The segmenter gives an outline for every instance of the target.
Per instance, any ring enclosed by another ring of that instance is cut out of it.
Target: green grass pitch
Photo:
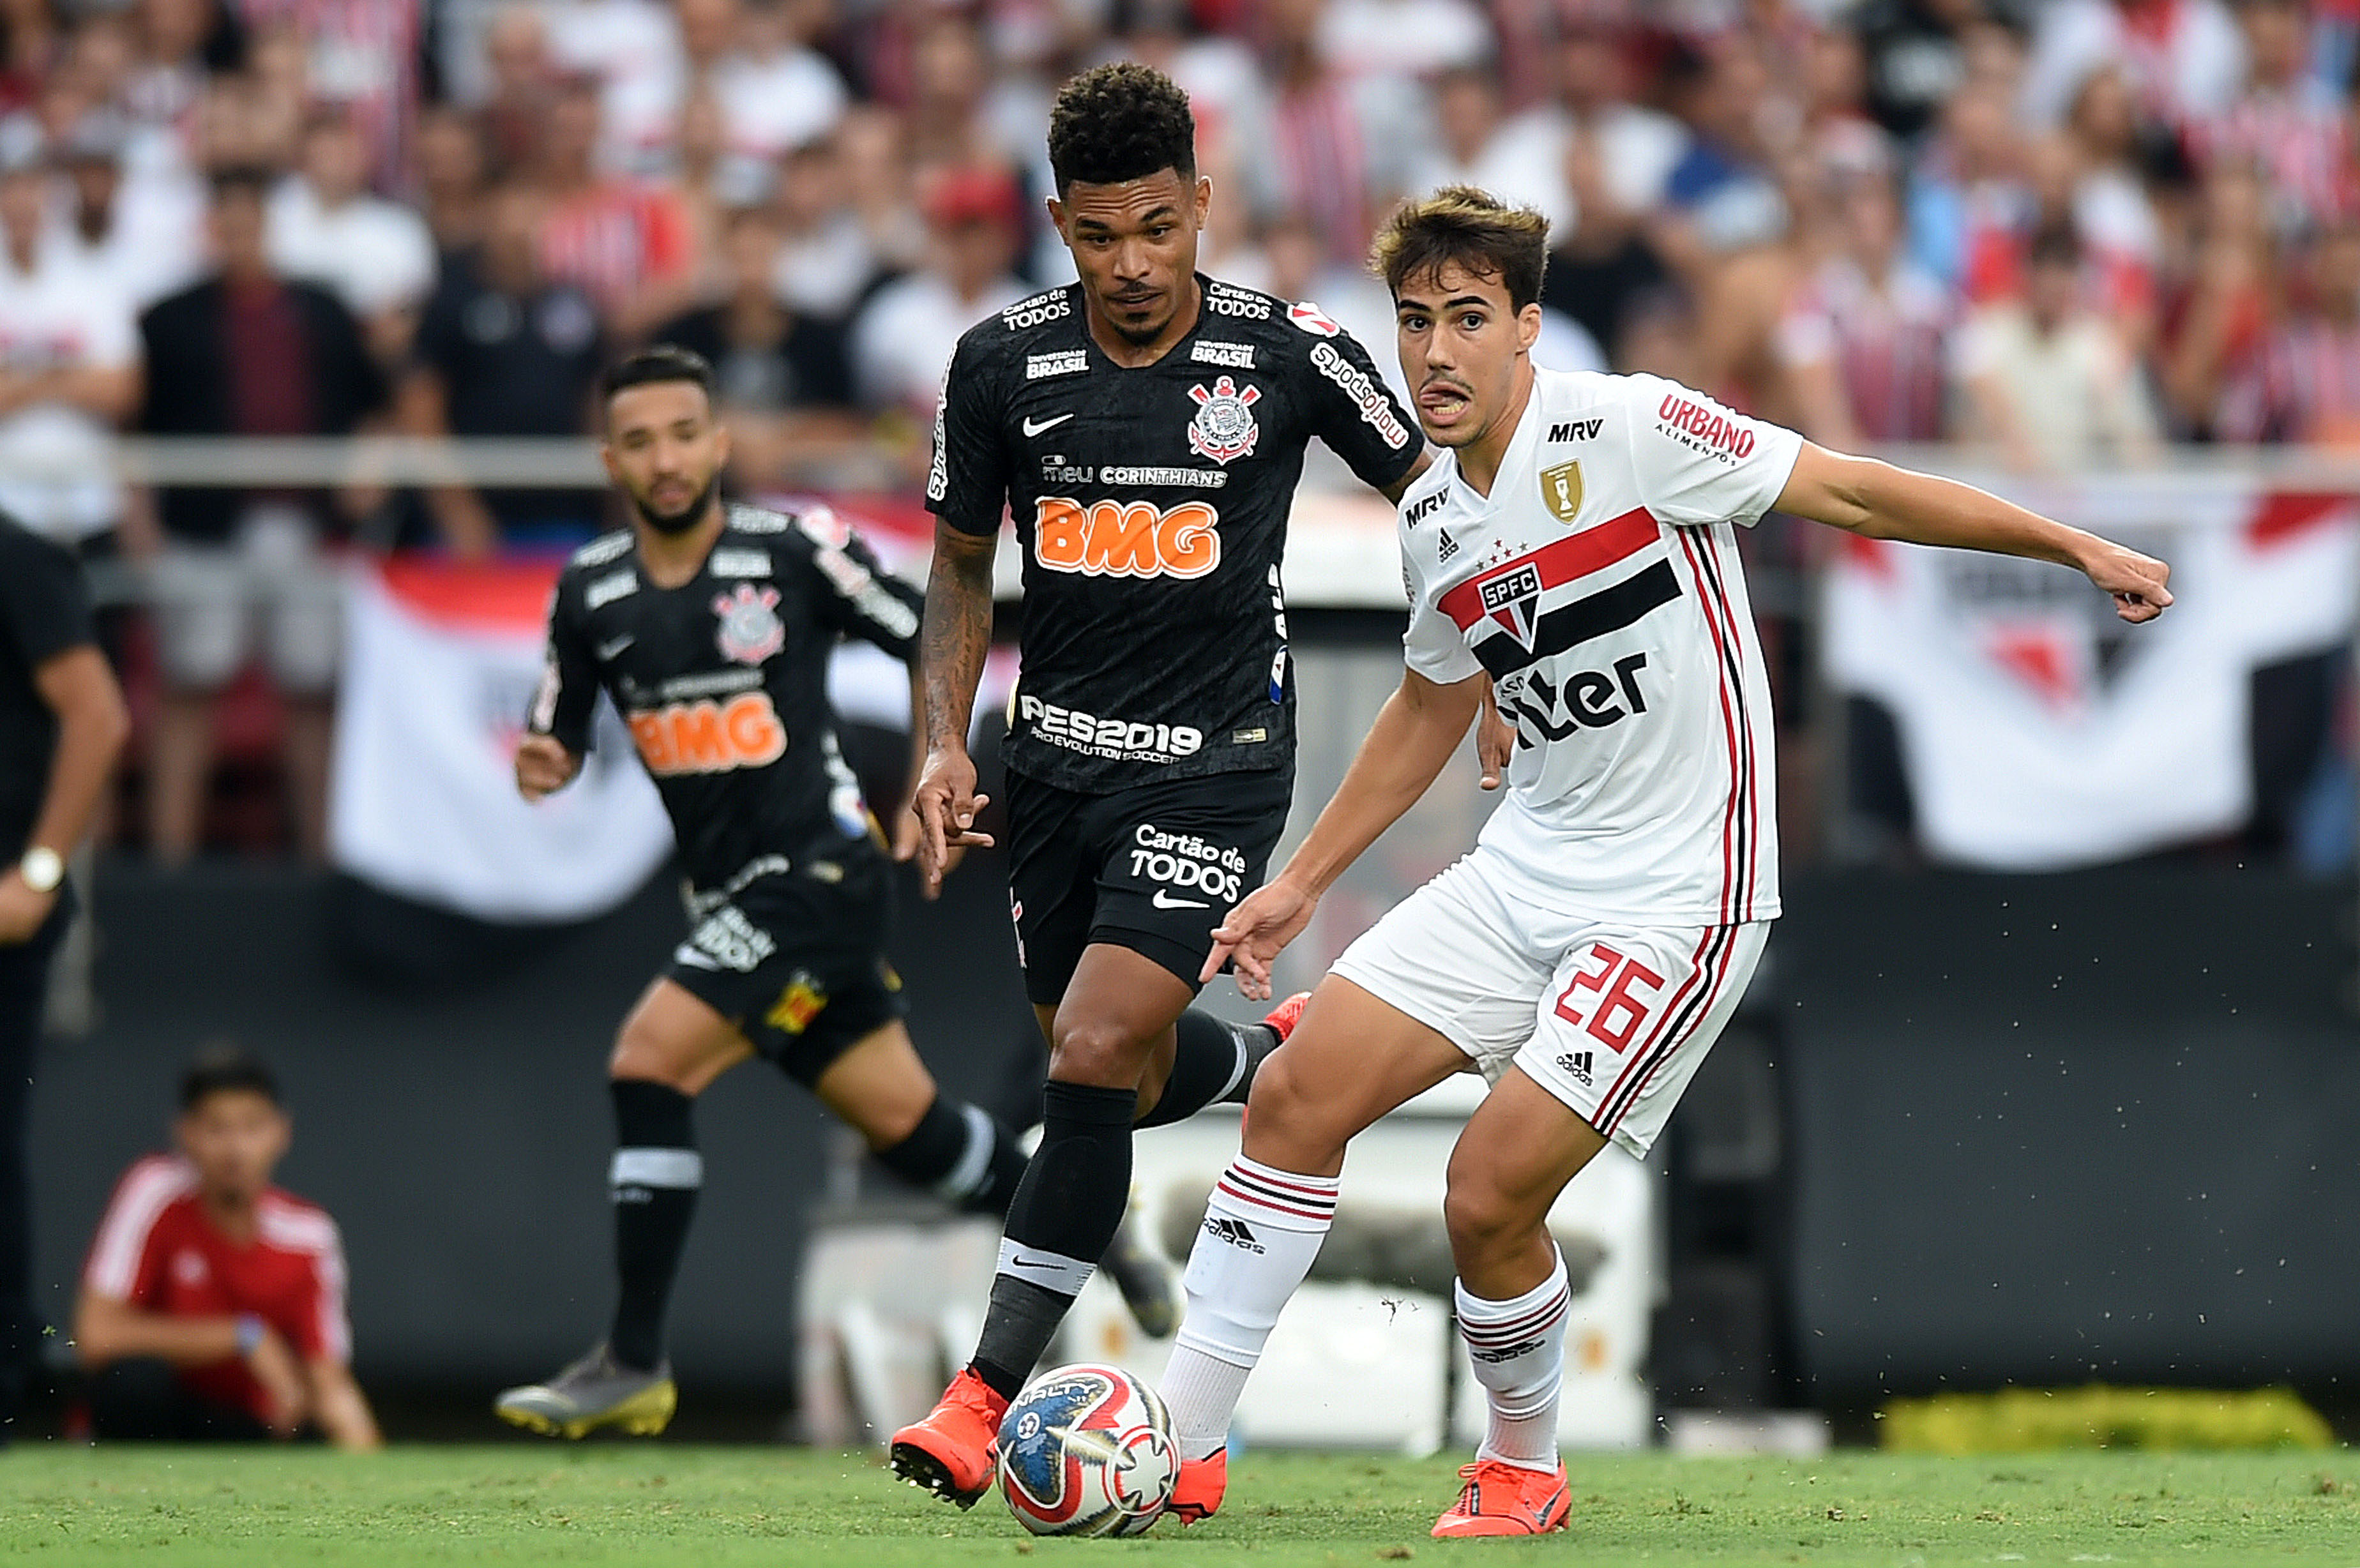
[[[0,1558],[11,1562],[294,1568],[294,1564],[608,1563],[674,1568],[834,1563],[867,1567],[1090,1558],[1173,1565],[1270,1565],[1489,1561],[1575,1564],[1858,1564],[1907,1568],[1950,1563],[2314,1563],[2360,1568],[2360,1461],[2350,1453],[2224,1455],[2101,1454],[1946,1459],[1843,1451],[1812,1462],[1582,1455],[1572,1460],[1573,1530],[1541,1541],[1436,1543],[1426,1530],[1456,1490],[1452,1461],[1256,1454],[1240,1460],[1223,1515],[1185,1535],[1168,1523],[1135,1542],[1039,1541],[1023,1535],[994,1497],[963,1515],[895,1484],[868,1454],[607,1443],[582,1446],[409,1447],[359,1459],[321,1451],[96,1450],[33,1443],[0,1455]]]

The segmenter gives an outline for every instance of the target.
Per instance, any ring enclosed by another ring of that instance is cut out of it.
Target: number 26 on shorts
[[[1600,942],[1591,945],[1589,957],[1596,962],[1595,969],[1578,969],[1554,1007],[1557,1014],[1620,1054],[1626,1049],[1646,1020],[1665,982],[1662,976]],[[1580,1002],[1585,993],[1597,993],[1597,1004],[1585,1014]]]

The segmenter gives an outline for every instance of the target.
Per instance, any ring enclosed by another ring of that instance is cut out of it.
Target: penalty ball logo
[[[716,596],[712,606],[719,620],[716,642],[722,656],[737,663],[758,667],[782,648],[785,638],[784,627],[776,609],[781,598],[777,589],[740,583],[732,593]]]
[[[1189,396],[1198,408],[1188,430],[1191,451],[1224,465],[1239,457],[1251,453],[1259,439],[1259,427],[1251,410],[1262,395],[1258,387],[1249,385],[1240,390],[1229,376],[1218,376],[1210,392],[1200,384],[1191,387]]]

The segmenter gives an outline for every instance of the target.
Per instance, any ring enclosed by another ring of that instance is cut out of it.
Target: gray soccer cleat
[[[612,1427],[629,1436],[652,1436],[663,1432],[675,1411],[678,1393],[667,1362],[651,1371],[638,1371],[617,1364],[606,1344],[602,1343],[547,1382],[513,1388],[498,1395],[494,1407],[499,1417],[514,1425],[546,1435],[579,1440],[598,1428]]]
[[[1102,1259],[1102,1267],[1115,1283],[1139,1329],[1151,1339],[1166,1339],[1177,1330],[1181,1307],[1175,1291],[1172,1270],[1138,1236],[1131,1213],[1127,1213]]]

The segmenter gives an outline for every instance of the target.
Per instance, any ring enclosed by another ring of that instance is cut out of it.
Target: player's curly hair
[[[1518,312],[1539,299],[1547,256],[1548,220],[1535,209],[1510,205],[1481,189],[1460,185],[1445,187],[1397,209],[1381,228],[1372,244],[1370,266],[1397,299],[1407,278],[1433,274],[1453,263],[1477,278],[1500,279]]]
[[[1185,93],[1168,77],[1152,68],[1133,62],[1115,62],[1083,71],[1064,83],[1053,106],[1047,146],[1057,191],[1062,199],[1072,183],[1114,184],[1146,177],[1169,168],[1189,182],[1196,175],[1195,121]]]

